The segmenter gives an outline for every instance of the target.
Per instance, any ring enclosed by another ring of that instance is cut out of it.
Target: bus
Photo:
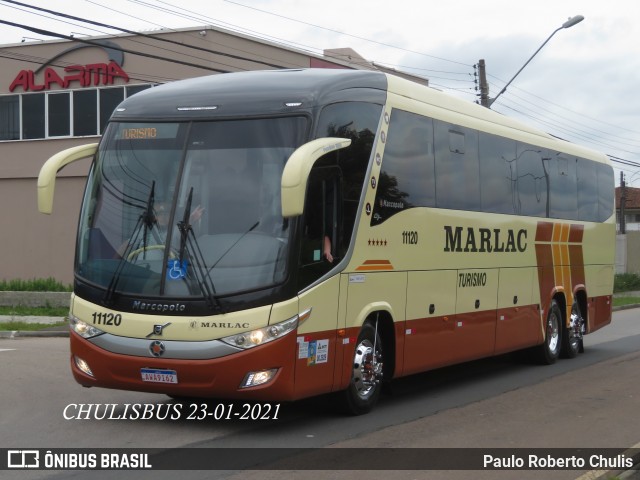
[[[56,154],[43,165],[38,181],[39,210],[52,212],[56,172],[70,162],[93,156],[82,203],[77,235],[74,288],[70,309],[70,364],[75,381],[84,386],[162,393],[179,398],[195,397],[283,403],[330,392],[352,415],[369,412],[378,400],[383,384],[397,377],[524,349],[546,365],[584,351],[583,336],[611,323],[615,232],[613,171],[606,156],[543,133],[490,110],[396,76],[365,70],[302,69],[229,73],[184,80],[148,89],[125,100],[114,112],[99,144],[78,146]]]

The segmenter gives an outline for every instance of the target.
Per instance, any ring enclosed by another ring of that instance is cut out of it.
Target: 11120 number
[[[403,231],[402,234],[403,244],[414,245],[418,244],[418,232],[416,231]]]

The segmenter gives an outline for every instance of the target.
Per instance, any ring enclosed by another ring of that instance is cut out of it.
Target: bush
[[[616,274],[614,280],[614,292],[636,291],[640,291],[640,276],[636,274],[627,273],[625,274]]]
[[[67,292],[72,291],[72,285],[65,285],[51,277],[46,279],[16,280],[0,280],[0,291],[27,291],[50,292]]]

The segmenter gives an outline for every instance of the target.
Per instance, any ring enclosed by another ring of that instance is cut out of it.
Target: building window
[[[20,106],[18,95],[0,96],[0,140],[16,140],[20,138],[19,108]]]
[[[47,112],[48,124],[48,137],[70,136],[70,94],[67,92],[64,93],[51,93],[47,94],[48,106]]]
[[[99,92],[100,118],[100,133],[103,133],[109,119],[111,115],[119,103],[120,104],[124,99],[124,88],[110,88],[106,89],[101,89]]]
[[[93,136],[102,134],[111,115],[119,103],[126,98],[153,86],[144,84],[121,87],[116,87],[35,93],[30,93],[0,96],[0,141],[41,139],[57,137],[84,136]]]
[[[45,93],[40,93],[37,94],[22,95],[22,139],[32,139],[45,138]]]
[[[97,97],[97,90],[79,90],[73,92],[73,122],[74,128],[73,135],[76,136],[98,135],[98,120]]]

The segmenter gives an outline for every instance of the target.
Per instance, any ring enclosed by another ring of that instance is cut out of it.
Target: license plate
[[[150,369],[142,368],[141,371],[141,375],[142,381],[146,382],[159,383],[164,383],[177,384],[178,382],[177,375],[176,371],[171,370],[155,369]]]

